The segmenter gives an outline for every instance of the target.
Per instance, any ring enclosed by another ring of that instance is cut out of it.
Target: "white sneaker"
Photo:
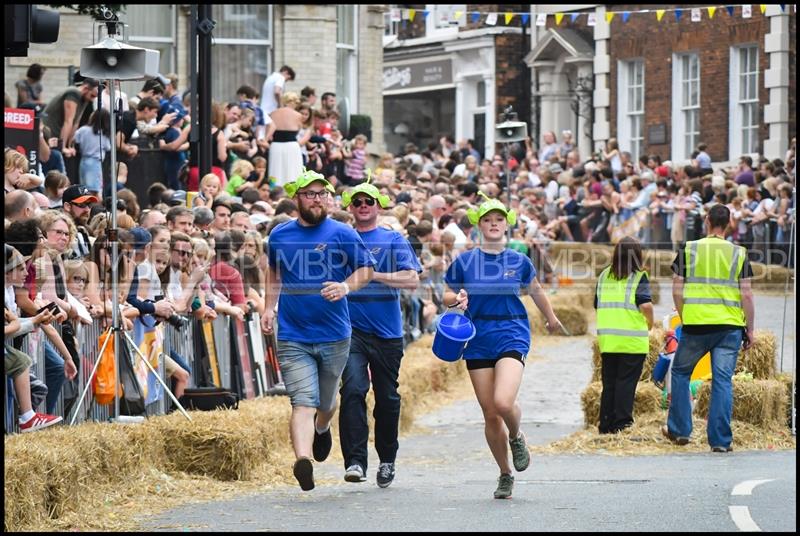
[[[366,481],[366,477],[364,469],[358,464],[353,464],[346,469],[344,480],[348,482],[358,483]]]

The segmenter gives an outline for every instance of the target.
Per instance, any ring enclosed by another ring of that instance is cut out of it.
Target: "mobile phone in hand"
[[[37,309],[36,315],[38,315],[48,309],[55,315],[58,314],[58,310],[59,310],[58,306],[55,302],[51,302],[38,310]]]

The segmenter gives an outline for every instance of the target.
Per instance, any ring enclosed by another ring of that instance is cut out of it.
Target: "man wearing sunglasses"
[[[337,406],[337,388],[349,354],[351,328],[346,296],[367,284],[372,277],[375,260],[356,232],[350,227],[327,217],[327,205],[334,188],[321,174],[305,169],[296,180],[285,185],[286,195],[297,200],[299,216],[276,227],[269,236],[266,306],[261,327],[266,334],[272,334],[275,308],[279,301],[277,335],[279,364],[292,406],[290,433],[296,460],[292,471],[303,491],[314,489],[312,454],[319,463],[327,458],[332,446],[330,423]]]
[[[76,240],[71,251],[68,255],[68,259],[83,259],[89,256],[91,244],[88,233],[85,227],[88,222],[91,209],[91,205],[100,201],[85,186],[77,185],[71,185],[65,189],[62,195],[63,211],[71,216],[75,224],[77,232]]]
[[[400,304],[400,289],[414,289],[418,285],[421,266],[410,244],[400,233],[377,226],[379,210],[387,208],[390,200],[368,181],[343,194],[342,204],[353,215],[357,232],[377,261],[372,281],[360,291],[350,295],[348,302],[352,330],[350,354],[342,376],[341,405],[339,416],[340,438],[345,470],[345,480],[349,482],[362,482],[366,480],[369,430],[366,409],[366,398],[371,379],[375,401],[375,447],[379,456],[379,463],[376,480],[379,487],[386,489],[394,479],[396,454],[398,449],[398,430],[401,400],[397,390],[400,365],[403,354],[403,327]]]

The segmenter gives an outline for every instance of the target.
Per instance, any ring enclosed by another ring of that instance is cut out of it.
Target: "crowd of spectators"
[[[120,297],[123,327],[129,330],[136,316],[167,320],[177,314],[212,319],[221,314],[241,318],[250,311],[263,312],[267,246],[271,228],[298,215],[296,203],[286,196],[283,185],[295,177],[272,175],[275,157],[270,151],[280,114],[296,113],[302,127],[296,132],[303,167],[322,173],[337,189],[327,213],[336,220],[353,223],[350,213],[341,209],[341,192],[368,179],[391,199],[391,207],[383,211],[379,223],[406,235],[423,266],[418,289],[401,293],[408,342],[431,328],[434,317],[443,310],[443,275],[453,258],[480,240],[465,212],[481,201],[478,192],[504,201],[520,215],[508,245],[531,256],[543,281],[552,276],[545,252],[553,240],[615,244],[624,235],[638,236],[644,246],[676,250],[686,241],[701,237],[703,212],[718,202],[731,206],[731,240],[748,247],[756,260],[787,262],[794,208],[795,155],[794,139],[785,159],[766,160],[742,156],[736,169],[713,169],[705,144],[699,144],[690,164],[678,165],[651,154],[634,159],[612,139],[594,155],[580,155],[570,133],[545,132],[538,148],[532,140],[512,145],[506,161],[501,150],[485,159],[469,139],[456,141],[447,135],[421,149],[409,142],[401,153],[376,155],[376,164],[368,170],[367,136],[339,132],[335,93],[325,92],[318,104],[315,88],[305,87],[300,95],[283,91],[281,81],[294,79],[294,71],[285,66],[272,76],[268,107],[254,88],[243,84],[232,101],[212,104],[212,171],[200,177],[197,150],[190,141],[189,97],[181,98],[176,75],[148,80],[123,113],[116,141],[110,139],[108,110],[94,108],[101,85],[88,78],[60,93],[46,105],[38,100],[42,88],[33,75],[20,85],[19,105],[43,108],[40,168],[30,170],[27,158],[13,149],[5,149],[5,244],[14,248],[6,253],[6,346],[11,346],[8,325],[17,317],[32,318],[46,333],[47,412],[51,414],[62,386],[74,377],[75,343],[69,325],[111,319],[110,209],[118,211]],[[164,152],[165,181],[151,184],[144,207],[125,183],[150,179],[127,175],[128,164],[139,155],[135,137],[153,137]],[[112,142],[118,147],[117,207],[109,206],[112,173],[106,159]],[[185,386],[188,368],[179,356],[172,356],[166,368],[176,384]],[[42,319],[41,309],[50,302],[57,304],[51,319],[63,326],[60,334]],[[9,278],[9,271],[24,268],[21,280]]]

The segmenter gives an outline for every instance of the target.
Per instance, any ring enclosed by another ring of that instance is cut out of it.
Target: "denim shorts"
[[[350,346],[350,337],[339,341],[319,343],[306,343],[279,340],[277,345],[278,349],[278,360],[285,387],[290,397],[292,406],[313,407],[323,411],[330,411],[336,407],[336,400],[341,376],[348,359]]]
[[[99,159],[90,157],[82,157],[79,166],[80,183],[91,191],[98,192],[102,192],[102,185],[103,175],[102,164]]]

